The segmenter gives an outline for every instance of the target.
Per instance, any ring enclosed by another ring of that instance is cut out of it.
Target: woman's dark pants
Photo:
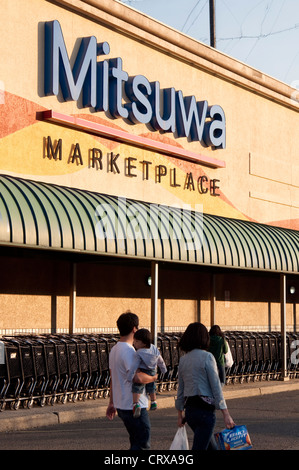
[[[189,406],[186,406],[185,413],[186,420],[188,424],[194,433],[194,438],[193,443],[192,450],[215,450],[215,443],[213,433],[215,425],[216,419],[215,412]]]

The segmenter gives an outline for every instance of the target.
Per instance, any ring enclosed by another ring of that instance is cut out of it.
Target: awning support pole
[[[72,334],[75,332],[76,309],[76,263],[72,263],[71,265],[70,282],[70,288],[69,309],[69,333]]]
[[[215,274],[212,274],[211,278],[211,282],[210,303],[210,326],[212,326],[215,324],[216,310],[216,291],[215,287],[216,283],[215,278]]]
[[[290,379],[287,375],[287,365],[286,342],[286,275],[281,273],[280,278],[280,292],[281,314],[281,373],[280,380],[284,381]]]
[[[158,263],[153,261],[151,264],[151,331],[153,339],[154,345],[157,346],[157,328],[158,306]]]

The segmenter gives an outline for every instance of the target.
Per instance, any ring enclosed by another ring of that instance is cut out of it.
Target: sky
[[[224,53],[245,63],[299,90],[299,0],[215,0],[216,32],[216,48]],[[196,39],[209,45],[209,0],[119,0],[124,3]]]

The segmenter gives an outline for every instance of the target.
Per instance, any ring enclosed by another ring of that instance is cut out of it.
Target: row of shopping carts
[[[110,394],[109,354],[111,349],[119,339],[118,335],[108,334],[45,334],[43,335],[29,335],[5,336],[1,338],[2,353],[3,359],[0,365],[0,411],[4,410],[7,406],[15,410],[22,406],[29,409],[35,404],[41,406],[69,401],[104,398]],[[225,336],[231,350],[234,362],[227,372],[227,383],[242,383],[243,381],[272,380],[279,378],[281,367],[281,337],[279,333],[262,333],[238,331],[225,332]],[[181,353],[179,343],[182,333],[158,333],[157,344],[167,368],[167,372],[158,374],[157,389],[161,392],[176,389],[178,382],[178,366]],[[287,333],[287,373],[292,378],[299,378],[299,367],[295,350],[299,344],[299,333]]]
[[[253,381],[253,382],[265,380],[276,380],[280,378],[281,374],[281,336],[280,332],[263,332],[241,331],[226,331],[224,335],[232,354],[233,362],[232,366],[226,369],[226,385],[233,384]],[[178,364],[181,352],[178,346],[182,333],[168,333],[158,338],[158,346],[166,363],[168,371],[166,376],[159,376],[158,386],[161,391],[177,388],[177,382]],[[287,333],[286,338],[286,364],[287,368],[286,372],[289,378],[299,378],[299,333]]]
[[[232,366],[226,369],[226,385],[253,381],[272,380],[280,379],[281,374],[281,336],[280,332],[262,332],[240,331],[226,331],[224,335],[232,354],[233,362]],[[181,352],[178,346],[182,333],[167,333],[158,337],[158,346],[166,363],[168,371],[166,376],[159,375],[158,387],[160,391],[177,388],[177,382],[178,364]],[[286,372],[289,378],[299,378],[299,333],[287,333],[286,338],[286,364],[287,368]]]
[[[224,333],[231,350],[234,362],[232,366],[226,371],[227,380],[227,384],[264,380],[273,380],[278,379],[281,375],[281,334],[278,332],[262,332],[264,333],[245,331],[233,331]],[[299,333],[287,333],[286,338],[286,372],[289,378],[299,378],[299,366],[296,353],[299,345]]]
[[[110,350],[119,338],[109,335],[52,335],[24,335],[0,338],[4,349],[4,363],[0,365],[0,406],[1,412],[8,404],[11,409],[17,410],[21,405],[26,408],[31,408],[35,402],[42,407],[46,404],[63,403],[70,401],[84,400],[88,398],[106,397],[109,393],[110,380],[108,359]]]

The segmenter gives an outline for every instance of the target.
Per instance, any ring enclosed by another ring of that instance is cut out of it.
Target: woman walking
[[[228,351],[228,345],[223,333],[219,325],[213,325],[209,331],[210,339],[210,345],[209,350],[215,357],[219,373],[220,381],[222,386],[225,385],[226,380],[225,363],[225,355]]]
[[[198,322],[190,324],[187,328],[182,337],[179,344],[180,349],[185,353],[180,359],[178,373],[178,388],[176,404],[176,408],[178,411],[178,426],[183,427],[185,420],[193,431],[194,435],[192,450],[205,450],[213,448],[213,433],[216,420],[215,409],[220,409],[223,415],[225,427],[229,429],[234,427],[235,424],[228,411],[223,395],[216,362],[215,357],[209,352],[210,336],[205,326]]]

